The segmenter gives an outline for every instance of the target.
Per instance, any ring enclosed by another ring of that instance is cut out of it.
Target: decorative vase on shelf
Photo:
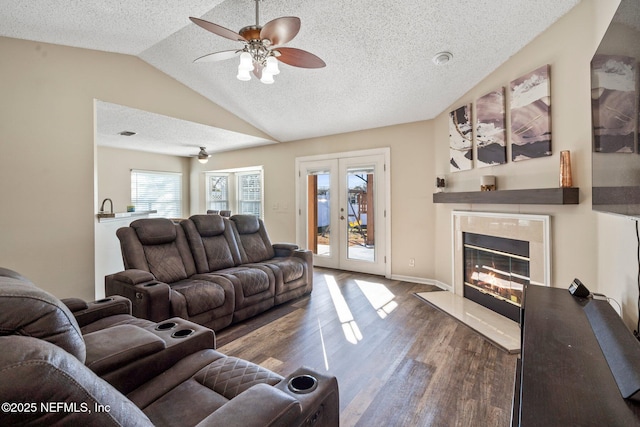
[[[573,187],[571,165],[571,160],[570,151],[566,150],[560,152],[560,172],[559,179],[561,188],[568,188]]]

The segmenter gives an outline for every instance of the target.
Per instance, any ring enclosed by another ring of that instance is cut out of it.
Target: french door
[[[298,241],[314,253],[314,265],[352,271],[356,271],[388,276],[391,268],[386,264],[388,243],[387,226],[387,199],[388,181],[385,168],[387,154],[383,153],[360,155],[354,153],[332,158],[311,158],[297,159],[299,180],[298,185]]]

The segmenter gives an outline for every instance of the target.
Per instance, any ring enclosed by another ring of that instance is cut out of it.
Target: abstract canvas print
[[[512,160],[517,161],[548,156],[552,155],[551,146],[551,119],[550,110],[551,106],[549,65],[545,65],[515,80],[510,83],[511,138]]]
[[[636,62],[634,58],[625,56],[603,55],[595,55],[591,64],[592,117],[594,140],[594,151],[606,153],[634,153],[634,135],[636,131]]]
[[[476,133],[475,137],[476,143],[476,154],[478,167],[484,167],[506,163],[505,106],[504,88],[487,94],[476,101]]]
[[[468,170],[472,168],[473,153],[472,150],[472,137],[473,131],[471,117],[471,105],[467,104],[449,113],[449,130],[450,134],[449,138],[450,148],[450,171],[453,172],[457,171]]]

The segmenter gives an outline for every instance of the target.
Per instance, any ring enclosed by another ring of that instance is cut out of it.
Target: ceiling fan
[[[274,83],[273,76],[279,73],[278,61],[297,67],[306,68],[321,68],[326,66],[324,61],[312,53],[300,49],[281,46],[292,40],[300,30],[301,22],[299,18],[290,16],[273,19],[263,26],[259,24],[259,0],[255,0],[256,6],[256,24],[244,27],[237,33],[224,27],[199,18],[190,17],[190,20],[199,26],[219,36],[244,43],[244,48],[236,50],[229,50],[211,53],[195,59],[194,62],[210,62],[226,60],[240,55],[240,63],[237,76],[239,80],[247,81],[251,79],[250,71],[265,84]]]

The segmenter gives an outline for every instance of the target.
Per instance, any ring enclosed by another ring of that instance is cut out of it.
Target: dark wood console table
[[[640,426],[640,403],[623,398],[584,310],[588,303],[609,303],[573,297],[567,289],[528,285],[525,290],[522,320],[522,346],[516,374],[512,426]]]

